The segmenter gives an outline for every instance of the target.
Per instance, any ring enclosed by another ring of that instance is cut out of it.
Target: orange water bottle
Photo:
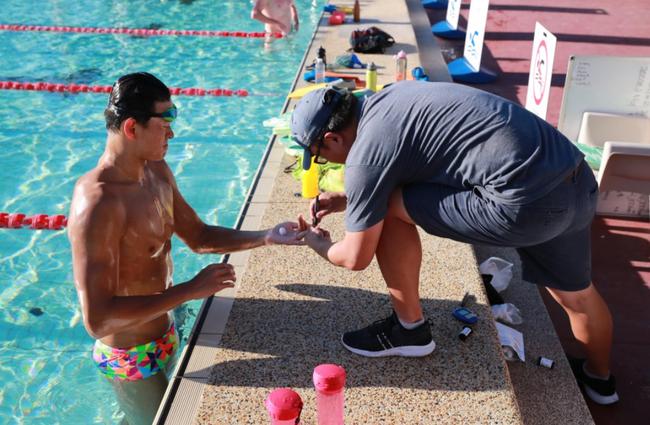
[[[355,23],[360,22],[360,8],[359,1],[357,0],[355,0],[353,8],[353,20]]]

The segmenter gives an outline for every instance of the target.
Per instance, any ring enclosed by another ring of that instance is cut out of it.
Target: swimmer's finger
[[[228,269],[216,270],[213,275],[213,278],[223,281],[229,280],[236,281],[236,275],[234,270],[231,265],[231,268]]]
[[[231,264],[227,263],[213,263],[205,267],[205,269],[216,270],[234,270],[233,266]]]
[[[222,290],[235,287],[235,284],[232,282],[224,282],[220,284],[218,288],[217,287],[214,293],[220,292]]]

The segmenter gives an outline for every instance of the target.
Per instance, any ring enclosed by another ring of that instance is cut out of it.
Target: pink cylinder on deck
[[[313,381],[316,392],[316,397],[318,425],[344,425],[344,389],[346,377],[346,373],[343,367],[333,364],[322,364],[315,368],[313,374]]]
[[[272,391],[266,399],[265,404],[271,420],[271,425],[299,425],[300,421],[300,415],[303,407],[303,403],[299,395],[294,391],[288,388],[280,388]]]

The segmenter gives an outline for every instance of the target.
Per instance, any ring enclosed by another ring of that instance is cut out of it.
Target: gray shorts
[[[429,183],[420,183],[405,185],[402,190],[406,209],[413,220],[429,234],[473,244],[512,247],[516,247],[522,261],[524,279],[544,286],[567,291],[583,290],[591,283],[591,252],[590,225],[594,216],[598,193],[597,183],[590,168],[584,162],[547,195],[533,202],[523,205],[504,205],[486,197],[478,190],[470,191]]]

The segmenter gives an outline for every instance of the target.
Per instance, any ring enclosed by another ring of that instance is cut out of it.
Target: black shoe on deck
[[[402,327],[394,311],[388,318],[378,321],[367,327],[359,330],[345,333],[342,337],[342,343],[345,348],[356,354],[368,357],[400,356],[409,357],[415,357],[426,356],[435,350],[435,343],[432,337],[430,324],[427,320],[416,328],[411,330]]]
[[[580,386],[582,386],[587,396],[593,401],[598,404],[605,405],[616,403],[619,399],[615,386],[616,386],[614,377],[610,374],[610,378],[606,380],[589,377],[584,371],[584,367],[585,359],[579,359],[568,357],[569,362],[574,375]]]

